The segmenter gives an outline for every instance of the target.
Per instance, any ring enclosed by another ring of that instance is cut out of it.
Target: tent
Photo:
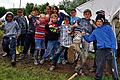
[[[92,18],[95,19],[96,15],[96,11],[100,10],[104,10],[105,12],[106,17],[109,21],[113,21],[112,20],[117,13],[119,12],[120,14],[119,10],[120,12],[120,0],[91,0],[81,5],[76,8],[78,18],[79,17],[83,17],[83,11],[86,9],[90,9],[92,12]]]
[[[70,15],[66,12],[64,11],[66,10],[59,10],[59,12],[61,12],[68,16]]]
[[[83,13],[85,9],[90,9],[92,12],[92,17],[90,18],[95,19],[96,16],[96,12],[100,10],[104,10],[105,11],[105,15],[106,19],[110,22],[113,27],[113,31],[117,34],[115,34],[117,37],[119,44],[120,42],[120,0],[91,0],[87,2],[77,7],[76,6],[77,16],[81,18],[82,16],[83,18]]]

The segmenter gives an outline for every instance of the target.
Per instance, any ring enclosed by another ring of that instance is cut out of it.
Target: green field
[[[1,62],[0,69],[0,80],[67,80],[72,74],[68,72],[61,72],[53,71],[51,72],[47,69],[49,68],[43,67],[39,67],[42,65],[36,66],[34,66],[31,62],[30,64],[26,64],[19,62],[17,65],[17,67],[11,67],[9,60],[6,58],[2,58],[0,55],[0,64]],[[84,76],[82,77],[78,76],[73,80],[94,80],[94,78],[89,76]],[[112,80],[111,77],[106,77],[102,80]]]

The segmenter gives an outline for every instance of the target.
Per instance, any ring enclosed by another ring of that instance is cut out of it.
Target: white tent
[[[113,30],[116,34],[116,36],[119,32],[120,34],[120,25],[118,25],[117,26],[116,28],[116,24],[118,24],[118,22],[120,23],[120,0],[91,0],[81,5],[76,8],[77,14],[78,17],[82,18],[83,17],[83,13],[85,9],[90,9],[92,12],[92,19],[95,19],[96,15],[96,12],[100,10],[104,10],[105,11],[105,15],[106,19],[110,22],[113,27]],[[117,16],[118,21],[117,21],[112,19],[115,19],[113,18]],[[120,35],[118,36],[117,36],[119,43],[120,41],[120,37],[119,39]]]
[[[61,12],[68,16],[70,15],[66,12],[64,11],[66,10],[59,10],[59,12]]]
[[[104,10],[105,12],[106,18],[111,22],[114,17],[116,14],[120,9],[120,0],[91,0],[81,5],[76,8],[78,18],[79,17],[83,17],[83,11],[86,9],[90,9],[92,12],[92,19],[95,19],[96,15],[96,11],[100,10]]]

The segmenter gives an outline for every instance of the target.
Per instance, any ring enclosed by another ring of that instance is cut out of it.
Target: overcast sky
[[[56,4],[55,5],[59,4],[60,1],[64,1],[62,0],[21,0],[21,6],[24,7],[25,7],[26,3],[30,3],[39,4],[43,4],[48,2],[50,5]],[[3,6],[6,8],[14,8],[12,7],[17,8],[18,8],[20,3],[20,0],[0,0],[0,7]]]

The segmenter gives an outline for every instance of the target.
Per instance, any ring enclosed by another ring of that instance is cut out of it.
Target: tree
[[[90,1],[88,0],[72,0],[74,1],[67,0],[63,0],[63,1],[59,3],[59,7],[60,9],[64,9],[67,13],[70,13],[71,9],[74,9],[80,5],[86,2],[86,1]]]
[[[3,15],[4,17],[4,14],[8,11],[4,8],[6,7],[0,7],[0,19]]]
[[[34,6],[34,4],[32,3],[27,3],[26,5],[25,12],[27,16],[31,13]]]

